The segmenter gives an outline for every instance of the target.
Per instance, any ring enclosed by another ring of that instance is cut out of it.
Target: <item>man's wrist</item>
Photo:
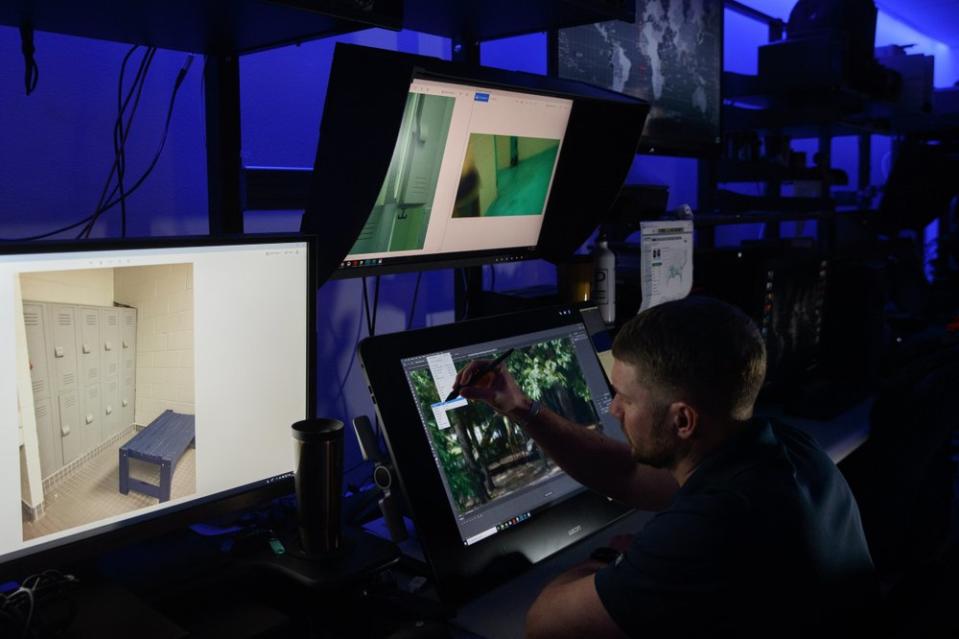
[[[543,407],[539,400],[532,400],[524,397],[524,401],[515,409],[511,412],[510,419],[519,426],[524,427],[537,417]]]

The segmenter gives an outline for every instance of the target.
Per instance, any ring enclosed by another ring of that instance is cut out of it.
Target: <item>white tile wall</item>
[[[136,422],[139,426],[148,424],[166,409],[187,414],[194,414],[193,293],[191,264],[154,266],[115,269],[115,295],[118,302],[138,308]]]

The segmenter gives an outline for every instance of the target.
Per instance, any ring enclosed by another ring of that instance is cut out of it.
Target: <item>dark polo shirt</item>
[[[836,635],[868,623],[879,590],[855,501],[839,470],[810,436],[784,425],[754,419],[744,432],[705,459],[675,496],[669,508],[653,517],[636,537],[630,549],[619,560],[596,574],[595,583],[601,600],[616,623],[632,637],[645,637],[730,636],[800,637]]]

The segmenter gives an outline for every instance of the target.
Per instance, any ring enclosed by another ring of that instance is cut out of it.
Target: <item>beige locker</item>
[[[61,468],[63,464],[62,455],[62,448],[59,444],[59,438],[54,439],[55,418],[50,399],[46,397],[40,398],[34,398],[35,415],[38,433],[41,473],[42,477],[46,478]]]
[[[47,344],[48,349],[52,353],[55,375],[53,379],[58,395],[67,391],[76,391],[78,383],[77,378],[76,331],[75,321],[77,307],[71,305],[51,304],[48,309],[52,338],[52,343]]]
[[[81,396],[80,407],[80,419],[83,436],[84,451],[93,450],[105,437],[101,427],[102,423],[100,401],[100,384],[94,384],[85,388]]]
[[[120,396],[121,421],[124,428],[134,423],[135,417],[136,363],[137,310],[133,308],[120,308],[119,312],[121,325],[121,374]]]
[[[72,390],[60,394],[58,399],[59,413],[59,432],[61,440],[63,462],[64,466],[76,459],[84,452],[83,445],[83,431],[81,427],[80,412],[76,390]]]
[[[101,366],[100,364],[101,379],[106,379],[117,376],[119,372],[120,334],[118,310],[114,308],[100,308],[100,340],[101,344],[100,355]]]
[[[119,398],[119,386],[117,378],[113,377],[105,380],[101,385],[100,399],[101,430],[103,439],[111,437],[122,430],[120,423]]]
[[[99,309],[92,307],[79,307],[77,318],[77,347],[79,363],[80,385],[85,388],[100,381],[100,354],[99,350],[100,340],[100,314]]]

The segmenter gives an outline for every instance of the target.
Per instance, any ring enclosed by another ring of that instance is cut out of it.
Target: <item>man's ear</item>
[[[698,427],[699,419],[698,411],[692,406],[682,401],[677,401],[670,405],[670,418],[675,432],[681,439],[688,440],[694,436]]]

